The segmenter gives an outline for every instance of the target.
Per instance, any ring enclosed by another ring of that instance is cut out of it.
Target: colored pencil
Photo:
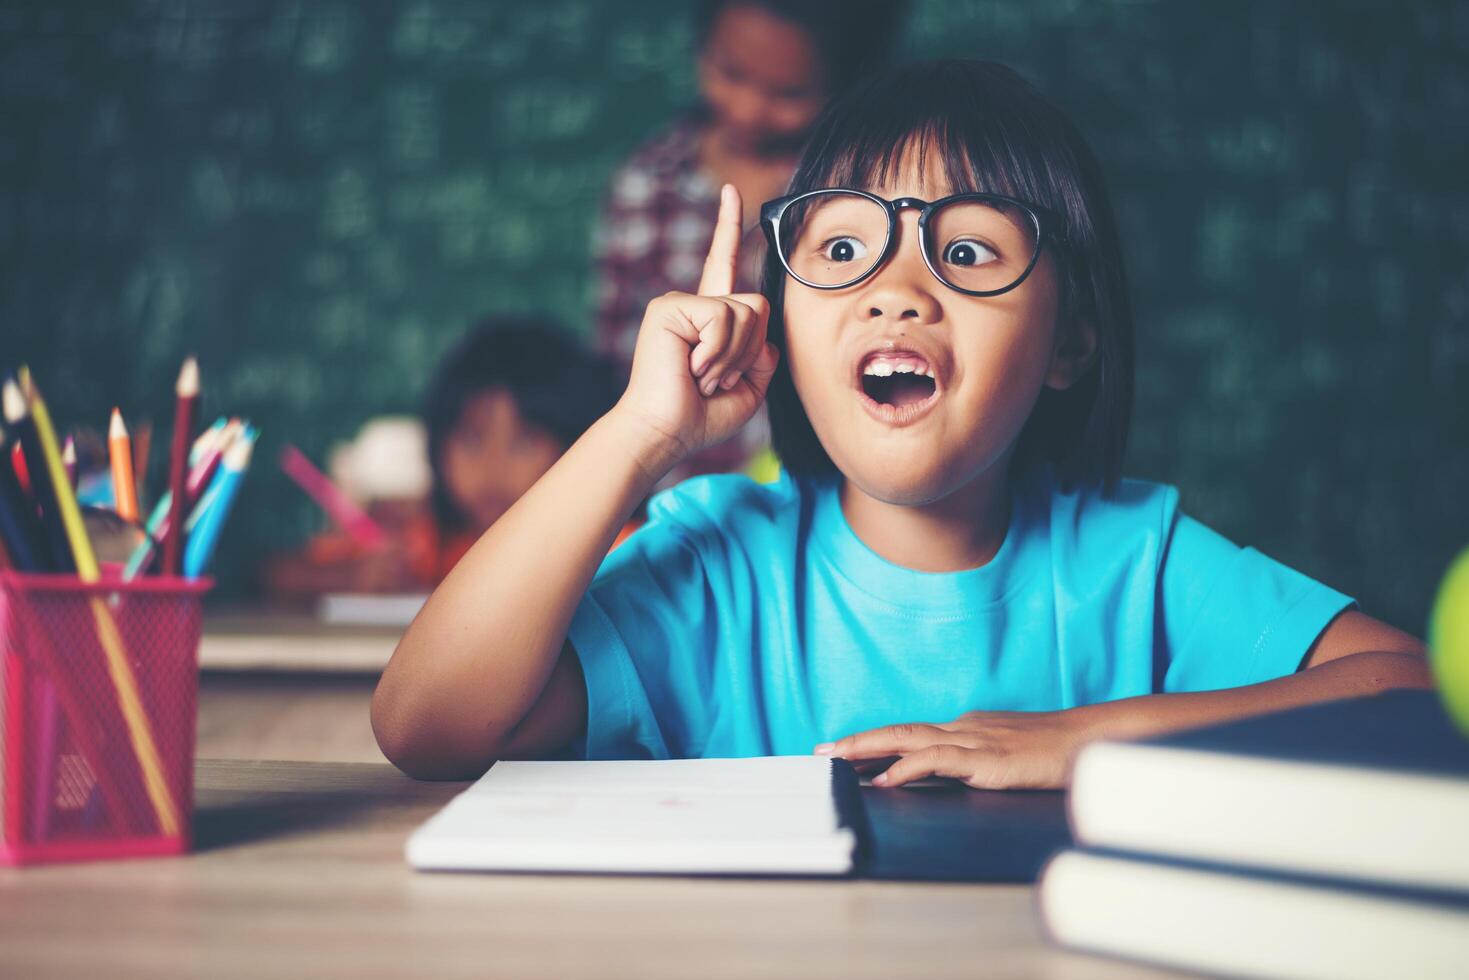
[[[136,496],[139,506],[139,516],[147,506],[146,480],[153,430],[152,422],[145,419],[134,425],[131,434],[132,438],[133,470],[135,476]]]
[[[42,814],[42,802],[48,801],[57,748],[54,732],[32,733],[28,700],[40,699],[42,722],[46,720],[45,708],[49,706],[54,719],[55,694],[40,676],[31,684],[24,658],[13,654],[4,656],[5,733],[5,821],[12,840],[26,839],[21,825],[25,812],[25,798],[28,793],[33,801],[30,839],[44,839],[49,831],[49,808]],[[0,436],[0,515],[1,564],[26,574],[46,571],[45,542],[33,501],[21,488],[19,478],[10,465],[10,445],[5,436]],[[31,740],[35,763],[26,767],[23,746]],[[31,769],[30,785],[23,785],[25,770]]]
[[[8,466],[0,466],[0,533],[10,566],[21,572],[42,572],[47,570],[46,544],[33,503],[21,487],[16,473]],[[4,445],[5,453],[0,459],[8,458],[9,444],[0,438],[0,445]]]
[[[43,448],[33,415],[31,379],[28,368],[22,366],[17,373],[16,385],[20,402],[20,413],[15,424],[23,438],[16,442],[17,474],[23,477],[31,493],[31,512],[40,516],[42,540],[50,545],[50,562],[39,562],[32,571],[73,571],[74,564],[58,504],[51,490],[53,477],[43,461]],[[47,674],[56,672],[54,663],[27,683],[28,670],[21,669],[14,679],[20,686],[10,707],[26,711],[24,726],[39,725],[39,731],[34,732],[35,756],[30,790],[33,807],[31,832],[39,839],[48,838],[50,830],[50,800],[53,795],[58,747],[56,727],[57,687]],[[76,715],[72,724],[88,724],[85,715]],[[75,451],[73,446],[73,470],[67,473],[68,480],[74,478]],[[27,690],[31,691],[32,704],[25,704]]]
[[[168,529],[163,542],[163,574],[172,576],[180,573],[184,539],[184,522],[187,515],[185,490],[187,475],[187,458],[197,405],[199,390],[199,375],[197,361],[192,356],[185,359],[176,384],[176,403],[170,459],[169,490],[171,494]]]
[[[226,452],[212,484],[200,501],[191,519],[193,526],[190,531],[184,557],[183,574],[189,578],[196,578],[204,572],[212,557],[224,524],[228,517],[248,466],[258,433],[252,429],[247,429]]]
[[[31,485],[31,497],[40,515],[47,554],[46,570],[58,572],[75,572],[74,559],[56,502],[57,496],[45,462],[31,406],[16,379],[7,379],[0,394],[7,427],[22,448]]]
[[[129,521],[138,521],[139,513],[130,437],[119,408],[114,407],[110,421],[108,442],[114,492],[115,509],[120,516]]]
[[[90,600],[96,632],[135,756],[143,776],[144,787],[155,814],[160,832],[168,836],[178,835],[180,828],[179,809],[165,775],[150,722],[140,696],[136,679],[116,623],[104,600],[98,595]],[[49,414],[40,390],[31,383],[31,409],[45,464],[51,478],[58,508],[71,546],[77,575],[83,582],[94,583],[100,579],[100,569],[83,525],[75,496],[66,479]]]
[[[78,482],[78,459],[74,437],[68,435],[64,441],[61,452],[62,465],[68,482],[75,492]]]
[[[244,427],[244,423],[234,420],[220,428],[210,428],[196,440],[190,454],[190,471],[185,486],[185,504],[191,513],[211,481],[224,452]],[[166,539],[172,531],[172,494],[170,490],[159,501],[150,515],[146,526],[147,536],[130,555],[123,572],[123,579],[130,580],[146,571],[156,553],[157,543]],[[187,522],[183,529],[186,536],[191,527]]]
[[[376,547],[384,541],[386,536],[382,528],[343,491],[324,474],[296,447],[288,444],[281,449],[279,463],[285,474],[313,499],[341,528],[360,545],[369,549]]]
[[[224,455],[237,440],[248,436],[253,441],[257,431],[242,420],[234,419],[220,434],[217,440],[210,443],[191,470],[190,479],[187,489],[189,517],[185,525],[186,536],[192,533],[195,523],[204,510],[203,505],[218,488],[217,474]]]
[[[27,496],[33,496],[33,490],[22,446],[18,439],[13,441],[13,445],[9,451],[9,455],[11,467],[20,485]]]
[[[30,501],[21,491],[13,472],[0,473],[0,538],[3,542],[9,565],[18,571],[35,573],[47,570],[45,542]]]

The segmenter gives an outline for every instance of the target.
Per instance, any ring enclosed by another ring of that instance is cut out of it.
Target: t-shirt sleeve
[[[1248,547],[1240,547],[1195,520],[1175,511],[1159,578],[1158,614],[1160,618],[1158,670],[1161,675],[1161,690],[1171,692],[1215,690],[1252,684],[1291,674],[1298,669],[1311,645],[1333,618],[1352,605],[1354,600]]]
[[[591,759],[667,758],[683,756],[690,728],[698,724],[692,715],[706,703],[710,679],[695,654],[711,645],[705,632],[714,626],[705,562],[695,532],[668,516],[666,502],[655,499],[648,522],[608,556],[573,616],[567,635],[580,660],[587,690],[588,712],[584,757]]]

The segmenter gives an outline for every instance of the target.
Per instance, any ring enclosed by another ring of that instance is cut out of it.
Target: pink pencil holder
[[[197,711],[197,652],[201,626],[201,600],[211,581],[164,577],[84,583],[72,575],[37,575],[0,571],[0,838],[0,865],[173,854],[188,850],[193,806],[193,764]]]

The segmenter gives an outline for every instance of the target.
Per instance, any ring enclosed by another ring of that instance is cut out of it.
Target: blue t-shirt
[[[1178,511],[1176,488],[1127,480],[1110,499],[1094,491],[1060,492],[1044,472],[1015,486],[1008,534],[994,558],[982,567],[953,573],[925,573],[893,565],[867,547],[845,521],[835,481],[782,480],[768,487],[735,475],[694,478],[652,499],[647,523],[606,558],[573,618],[568,635],[583,668],[588,697],[588,728],[583,749],[587,758],[665,758],[805,754],[821,742],[894,722],[947,722],[970,710],[1054,710],[1149,693],[1219,689],[1260,682],[1295,672],[1315,638],[1352,600],[1249,548],[1241,548]]]

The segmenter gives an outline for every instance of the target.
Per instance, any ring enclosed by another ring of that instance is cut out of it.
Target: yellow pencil
[[[133,749],[143,775],[146,790],[163,834],[173,837],[179,833],[179,811],[165,777],[151,726],[141,700],[136,679],[111,612],[100,597],[92,597],[90,603],[99,638]],[[39,390],[26,371],[28,394],[46,468],[51,476],[59,510],[73,554],[79,578],[85,582],[97,582],[101,571],[83,525],[79,507],[62,463],[49,413]]]

